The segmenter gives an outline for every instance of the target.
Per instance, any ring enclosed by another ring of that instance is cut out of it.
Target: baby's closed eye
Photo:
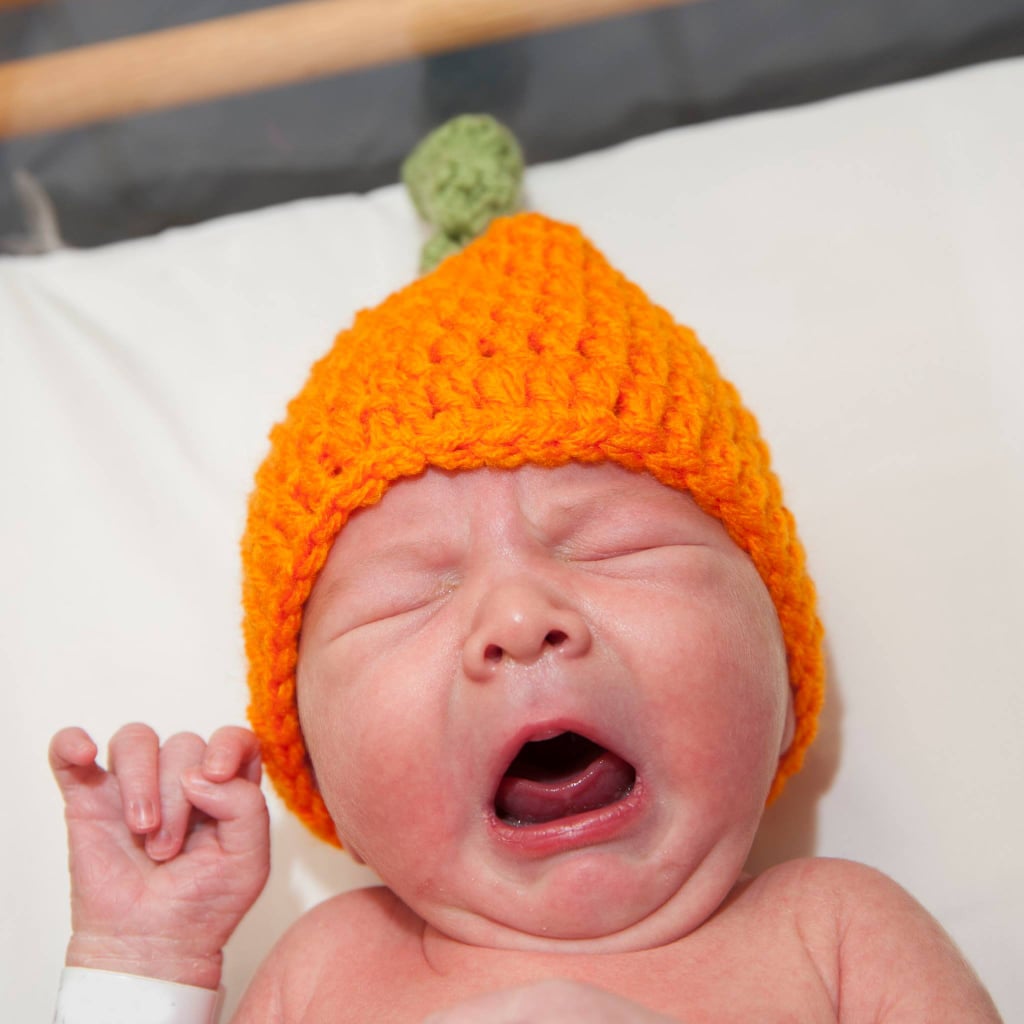
[[[674,549],[706,546],[705,542],[696,531],[686,529],[685,525],[678,523],[652,523],[636,521],[605,524],[580,531],[558,545],[557,554],[565,561],[583,563],[595,563],[652,557],[670,557]]]
[[[421,569],[414,571],[383,571],[363,577],[360,585],[353,586],[332,612],[332,633],[339,635],[364,626],[397,619],[420,612],[431,612],[448,598],[458,586],[458,574],[453,571]]]

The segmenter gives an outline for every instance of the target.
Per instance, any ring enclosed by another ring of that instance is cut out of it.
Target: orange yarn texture
[[[249,718],[261,742],[266,770],[284,801],[319,837],[339,842],[307,761],[296,705],[297,646],[304,605],[335,538],[353,510],[377,502],[391,482],[433,466],[448,470],[607,461],[650,473],[667,486],[690,492],[703,510],[721,521],[734,541],[748,553],[774,600],[784,635],[797,721],[795,740],[780,764],[769,800],[800,765],[816,730],[823,694],[822,634],[804,555],[754,419],[695,337],[610,265],[577,229],[532,213],[496,220],[482,237],[373,309],[361,312],[315,367],[270,437],[270,452],[257,473],[242,545],[244,625],[251,695]]]

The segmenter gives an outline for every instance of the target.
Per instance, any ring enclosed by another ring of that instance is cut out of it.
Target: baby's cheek
[[[744,556],[733,563],[732,571],[722,587],[719,604],[717,648],[723,661],[723,673],[742,681],[752,697],[762,690],[777,701],[789,691],[785,649],[781,626],[769,593],[751,563]]]
[[[326,700],[322,689],[307,667],[298,673],[298,700],[300,724],[314,779],[339,834],[343,840],[342,812],[347,803],[344,787],[346,780],[351,781],[356,767],[353,746],[345,729],[338,726],[339,710]]]
[[[365,862],[366,835],[372,834],[372,824],[367,818],[364,805],[357,799],[353,799],[353,792],[357,793],[358,780],[339,749],[324,750],[321,744],[314,742],[308,743],[311,761],[318,788],[333,822],[337,835],[343,846],[361,862]]]
[[[424,860],[424,850],[437,846],[454,831],[451,802],[445,799],[446,784],[431,756],[407,737],[403,740],[401,729],[378,729],[364,722],[343,730],[348,739],[341,739],[342,730],[319,727],[310,746],[321,792],[343,844],[360,855],[387,882],[398,889],[408,872],[408,860]]]

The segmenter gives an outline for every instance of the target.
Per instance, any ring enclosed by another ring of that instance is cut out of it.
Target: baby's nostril
[[[493,643],[488,643],[483,650],[483,659],[487,662],[495,664],[501,662],[508,652],[500,645]],[[568,640],[568,636],[563,630],[551,630],[544,637],[544,646],[559,647]]]

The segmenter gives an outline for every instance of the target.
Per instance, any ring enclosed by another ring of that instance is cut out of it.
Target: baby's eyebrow
[[[579,495],[569,495],[552,501],[542,514],[542,520],[549,520],[559,525],[584,523],[602,516],[626,503],[636,505],[635,490],[625,485],[621,485],[610,491],[606,489],[586,491]]]

